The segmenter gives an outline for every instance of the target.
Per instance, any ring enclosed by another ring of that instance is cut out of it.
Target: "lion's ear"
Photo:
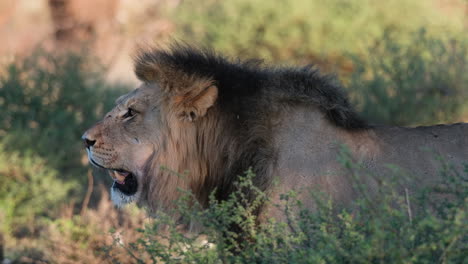
[[[190,122],[194,121],[199,118],[204,116],[209,108],[213,106],[218,96],[218,89],[215,85],[211,85],[208,87],[197,91],[197,89],[193,90],[186,94],[178,96],[175,96],[174,100],[178,113],[178,115],[181,119],[190,121]]]
[[[207,58],[208,54],[197,52],[188,48],[181,47],[173,51],[157,50],[140,50],[135,59],[135,73],[140,80],[146,83],[156,83],[160,90],[162,95],[169,99],[172,108],[178,116],[185,120],[192,121],[204,116],[209,108],[213,106],[218,96],[218,89],[215,85],[215,81],[210,74],[204,75],[192,69],[201,62],[204,63],[211,63]]]

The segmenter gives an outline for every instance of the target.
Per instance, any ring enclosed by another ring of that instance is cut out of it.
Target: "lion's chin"
[[[134,195],[138,190],[138,180],[135,174],[131,172],[123,170],[119,169],[121,170],[110,170],[111,177],[115,180],[114,181],[112,188],[117,189],[125,195],[130,196]]]
[[[114,181],[111,188],[111,199],[117,207],[122,207],[130,203],[138,201],[140,195],[139,188],[139,184],[137,176],[132,172],[121,169],[113,169],[107,168],[99,164],[90,158],[91,163],[97,167],[107,170]]]
[[[122,207],[130,203],[132,203],[138,201],[140,194],[140,192],[136,191],[132,194],[128,194],[123,192],[119,187],[118,188],[119,184],[120,183],[114,182],[111,188],[111,199],[116,206],[118,207]]]
[[[139,196],[138,189],[138,178],[134,173],[122,170],[110,170],[109,172],[114,180],[113,184],[111,188],[111,198],[114,203],[119,207],[138,200]]]

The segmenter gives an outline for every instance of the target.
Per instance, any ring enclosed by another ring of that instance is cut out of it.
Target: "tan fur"
[[[273,204],[281,204],[280,195],[292,190],[299,192],[299,198],[308,209],[314,210],[316,205],[311,197],[311,192],[318,192],[325,194],[339,206],[349,206],[357,198],[363,194],[355,188],[356,181],[351,174],[356,172],[360,182],[364,184],[368,195],[372,196],[379,193],[380,181],[392,182],[389,177],[395,177],[399,183],[396,191],[402,192],[406,189],[411,195],[422,189],[441,182],[443,174],[439,173],[442,167],[439,157],[461,172],[468,159],[468,124],[445,125],[411,128],[381,126],[358,131],[351,131],[333,126],[320,111],[314,110],[314,107],[302,107],[288,108],[279,118],[274,140],[279,153],[278,162],[273,174],[278,179],[278,183],[272,190],[270,195]],[[343,146],[350,151],[352,161],[357,167],[352,170],[345,169],[338,159]],[[283,212],[272,205],[264,210],[263,216],[268,217],[274,216],[280,219],[284,217]],[[396,173],[393,168],[398,168]]]
[[[98,141],[90,150],[91,157],[103,167],[124,169],[138,174],[139,179],[142,184],[140,191],[143,203],[148,204],[152,209],[167,208],[181,195],[183,190],[191,191],[201,198],[200,202],[205,203],[208,195],[203,187],[212,181],[211,177],[221,170],[217,151],[219,145],[228,144],[218,133],[221,122],[212,114],[208,110],[214,103],[217,97],[217,88],[208,81],[199,81],[194,89],[194,83],[190,92],[177,96],[171,96],[163,93],[159,86],[151,85],[145,85],[131,93],[122,97],[117,100],[118,105],[106,115],[105,119],[97,124],[85,133],[85,137]],[[130,133],[122,130],[122,123],[121,116],[127,108],[139,102],[140,115],[144,117],[141,123],[131,128]],[[199,150],[201,145],[210,146],[210,149]],[[136,144],[132,141],[133,137],[139,138],[140,143]],[[146,148],[152,149],[141,154],[137,153]],[[196,117],[193,121],[190,112],[194,112]],[[131,164],[136,160],[144,161],[137,164]],[[153,105],[157,106],[157,111],[152,111]],[[155,133],[152,135],[142,135],[142,133]],[[141,130],[138,126],[144,126]]]
[[[216,122],[213,118],[206,118],[197,128],[193,123],[185,122],[181,122],[177,112],[174,111],[168,114],[166,126],[162,135],[166,142],[160,154],[155,157],[152,162],[151,167],[147,175],[150,185],[148,196],[150,208],[157,208],[161,206],[168,206],[178,198],[181,193],[180,190],[189,190],[198,196],[203,197],[200,202],[206,202],[208,193],[203,193],[203,185],[209,184],[210,178],[217,171],[221,169],[216,167],[218,156],[216,150],[217,146],[216,142],[223,141],[219,137],[216,132],[218,128]],[[216,144],[210,144],[211,148],[201,152],[198,150],[197,146],[206,142],[211,142]],[[160,169],[161,165],[168,169]],[[197,133],[196,130],[203,131]]]
[[[310,197],[310,192],[322,191],[338,204],[346,206],[359,195],[353,184],[351,174],[337,160],[342,146],[347,145],[353,158],[363,170],[363,179],[370,193],[378,193],[380,181],[393,173],[388,164],[397,165],[408,178],[401,187],[411,192],[438,182],[440,164],[435,160],[438,154],[459,168],[468,159],[468,124],[411,128],[389,127],[369,127],[357,116],[340,90],[315,72],[305,69],[262,70],[243,64],[232,64],[214,56],[183,51],[179,54],[159,53],[147,53],[137,60],[136,73],[144,82],[142,86],[117,100],[116,105],[103,119],[85,133],[83,137],[96,143],[88,147],[89,158],[97,165],[109,169],[121,169],[136,175],[139,189],[132,197],[116,196],[115,203],[139,202],[154,211],[171,207],[184,191],[190,191],[202,205],[206,205],[210,194],[216,189],[216,198],[225,199],[233,189],[233,182],[250,166],[257,175],[253,183],[268,194],[273,203],[280,203],[280,194],[295,190],[307,208],[314,209],[315,205]],[[265,206],[260,214],[262,218],[272,216],[282,218],[282,214],[273,207]],[[222,72],[210,69],[214,64],[226,71]],[[187,67],[195,63],[201,64],[199,68]],[[126,118],[131,108],[134,116]],[[244,85],[236,84],[242,80]]]

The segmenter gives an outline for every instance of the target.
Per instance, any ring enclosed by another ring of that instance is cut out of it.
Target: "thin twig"
[[[87,192],[83,201],[81,210],[80,215],[83,216],[87,209],[93,190],[93,186],[94,182],[92,172],[93,171],[89,168],[87,173],[88,181],[88,185]]]
[[[4,259],[4,240],[3,235],[4,234],[0,233],[0,263],[3,263]]]
[[[405,188],[405,197],[407,206],[407,210],[410,224],[412,224],[412,214],[410,202],[409,197],[408,190],[409,189]]]
[[[286,203],[285,207],[285,211],[287,223],[289,227],[294,234],[297,234],[297,232],[294,226],[293,225],[293,221],[292,217],[293,217],[290,211],[289,206],[289,200],[287,200]]]
[[[446,258],[449,251],[455,243],[456,243],[460,236],[457,236],[453,238],[448,245],[444,250],[440,258],[439,259],[439,263],[446,263]]]

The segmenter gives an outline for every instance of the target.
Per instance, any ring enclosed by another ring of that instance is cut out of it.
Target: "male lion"
[[[254,184],[269,194],[274,204],[280,194],[292,189],[301,192],[300,197],[306,206],[313,209],[309,191],[318,190],[327,194],[340,205],[355,199],[356,195],[350,175],[337,161],[340,145],[346,145],[355,159],[373,174],[385,176],[388,172],[387,164],[395,164],[410,175],[412,180],[404,188],[410,191],[437,180],[438,168],[434,155],[439,154],[458,166],[468,158],[468,124],[461,124],[411,128],[370,126],[357,116],[340,87],[331,79],[308,67],[266,67],[255,61],[231,61],[210,51],[203,51],[187,47],[176,46],[168,50],[142,50],[135,59],[135,73],[143,83],[139,88],[117,99],[115,108],[83,135],[90,162],[95,166],[109,170],[115,181],[112,188],[112,199],[118,206],[135,201],[154,210],[169,208],[181,193],[177,188],[190,190],[202,205],[206,205],[210,193],[216,189],[216,199],[226,199],[233,190],[233,182],[250,167],[255,174]],[[266,206],[258,213],[262,216],[281,216],[271,207]],[[366,183],[371,192],[379,187],[370,177]],[[187,177],[178,177],[173,171],[181,173],[188,171]]]

